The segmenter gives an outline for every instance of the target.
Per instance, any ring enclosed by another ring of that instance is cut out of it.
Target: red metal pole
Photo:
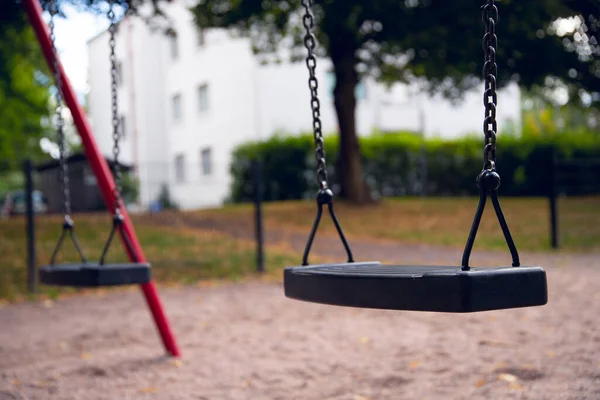
[[[77,97],[59,60],[58,65],[60,72],[64,100],[70,110],[81,139],[87,159],[97,179],[105,203],[110,212],[114,214],[114,193],[115,183],[105,159],[101,154],[93,136],[92,130],[82,109],[77,101]],[[152,314],[166,350],[173,356],[177,357],[181,355],[179,349],[162,305],[154,281],[140,286],[142,290]],[[48,29],[43,19],[43,10],[37,0],[22,0],[23,4],[47,62],[52,71],[54,67],[54,55]],[[134,253],[128,251],[130,260],[134,261],[145,262],[145,257],[128,214],[123,207],[121,211],[124,218],[124,229],[130,240]]]

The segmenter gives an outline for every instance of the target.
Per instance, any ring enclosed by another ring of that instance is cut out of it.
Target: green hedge
[[[424,139],[414,134],[405,132],[394,134],[376,134],[360,139],[365,176],[375,196],[430,195],[472,195],[477,193],[475,179],[483,164],[482,150],[483,140],[477,135],[452,140],[436,139]],[[241,145],[235,150],[231,167],[232,176],[231,201],[236,202],[250,201],[253,197],[251,160],[262,161],[263,197],[266,201],[276,201],[314,197],[316,189],[314,169],[315,165],[312,136],[308,134],[299,136],[276,136],[264,142],[254,142]],[[498,171],[502,178],[501,194],[508,196],[543,196],[547,194],[551,180],[553,153],[560,159],[585,158],[600,158],[600,134],[558,134],[547,137],[532,136],[521,138],[503,134],[498,140]],[[330,179],[335,191],[337,178],[333,167],[337,161],[338,135],[330,135],[324,138]]]

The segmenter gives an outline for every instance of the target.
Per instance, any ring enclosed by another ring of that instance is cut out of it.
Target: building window
[[[175,179],[177,183],[181,183],[185,182],[185,158],[184,154],[178,154],[175,158]]]
[[[197,43],[198,47],[204,47],[206,43],[205,38],[205,33],[204,29],[200,28],[198,28],[197,33]]]
[[[125,140],[127,132],[126,129],[126,117],[123,115],[122,115],[119,120],[119,130],[120,138]]]
[[[201,150],[200,158],[202,175],[207,176],[212,174],[212,152],[210,148],[205,148]]]
[[[169,36],[171,59],[176,60],[179,56],[179,50],[178,39],[176,34],[173,34]]]
[[[208,84],[203,84],[198,87],[198,94],[199,110],[200,112],[204,112],[208,110],[209,106],[209,91]]]
[[[178,94],[172,97],[172,110],[173,120],[177,122],[181,120],[182,118],[182,101],[181,96],[182,95]]]

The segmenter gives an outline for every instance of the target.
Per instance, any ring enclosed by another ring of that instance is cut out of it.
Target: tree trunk
[[[358,82],[358,78],[355,68],[355,60],[353,55],[337,59],[332,58],[334,66],[336,81],[334,92],[334,100],[340,132],[339,159],[337,170],[341,187],[341,196],[356,204],[365,204],[373,201],[370,190],[364,179],[359,143],[356,130],[356,120],[355,111],[356,107],[355,88]]]

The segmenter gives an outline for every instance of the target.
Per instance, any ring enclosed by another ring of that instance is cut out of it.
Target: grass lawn
[[[403,198],[399,199],[387,199],[375,206],[363,207],[352,206],[338,200],[335,205],[336,212],[347,235],[354,238],[376,238],[418,243],[464,247],[479,198]],[[548,200],[539,198],[501,198],[501,204],[515,242],[521,251],[546,251],[550,249],[549,234],[550,227]],[[583,251],[600,248],[600,197],[560,199],[558,209],[562,251]],[[316,212],[316,204],[312,201],[268,203],[264,206],[265,229],[302,229],[308,234]],[[506,245],[490,200],[488,202],[476,240],[476,249],[489,250],[506,249]],[[197,212],[198,216],[229,220],[251,219],[253,211],[251,204]],[[324,213],[319,233],[335,234],[335,228],[328,215]]]
[[[132,218],[147,258],[152,262],[154,280],[164,283],[192,283],[205,279],[236,279],[253,273],[256,265],[255,247],[251,240],[237,240],[223,233],[209,232],[206,228],[175,224],[169,225],[160,224],[151,216],[143,215]],[[356,207],[340,202],[336,202],[336,210],[346,234],[356,240],[363,238],[464,247],[478,199],[468,198],[404,198],[386,200],[374,206]],[[562,199],[559,204],[562,251],[587,251],[600,249],[600,197]],[[24,218],[0,220],[0,299],[16,299],[24,297],[26,292],[26,246]],[[523,251],[547,251],[549,247],[549,217],[547,200],[503,198],[501,203],[518,248]],[[298,231],[308,234],[317,209],[313,200],[264,204],[265,228],[267,232]],[[245,231],[244,237],[253,238],[253,206],[246,204],[180,214],[184,219],[216,220],[227,232]],[[76,230],[89,260],[97,260],[108,233],[110,221],[106,214],[76,216]],[[37,219],[37,242],[38,264],[47,263],[60,233],[61,217],[43,217]],[[506,245],[490,203],[481,224],[475,248],[479,250],[506,250]],[[301,257],[288,248],[268,246],[266,250],[266,270],[275,273],[283,265],[297,265]],[[119,240],[115,242],[108,260],[123,262],[126,258]],[[328,215],[324,214],[319,234],[335,235],[335,229]],[[62,252],[63,259],[77,259],[73,246],[67,241]],[[41,294],[52,296],[72,291],[41,286]]]
[[[153,277],[157,282],[168,283],[193,283],[203,279],[236,279],[254,273],[256,266],[255,248],[252,243],[232,239],[220,234],[177,227],[170,227],[147,225],[135,218],[134,223],[147,259],[151,261],[153,269]],[[0,299],[14,300],[24,297],[26,292],[26,243],[24,218],[17,218],[9,220],[0,220]],[[75,215],[76,232],[86,255],[91,260],[98,260],[108,234],[110,225],[110,218],[102,213],[98,215]],[[61,217],[41,217],[36,220],[38,265],[42,265],[48,262],[60,233],[61,227]],[[266,263],[267,272],[272,272],[284,265],[290,265],[298,263],[298,257],[292,257],[285,252],[269,249],[266,253]],[[107,261],[123,261],[127,260],[120,241],[116,237]],[[76,251],[70,241],[65,240],[59,259],[73,261],[78,259]],[[60,293],[74,292],[72,289],[40,286],[40,294],[52,297]]]

